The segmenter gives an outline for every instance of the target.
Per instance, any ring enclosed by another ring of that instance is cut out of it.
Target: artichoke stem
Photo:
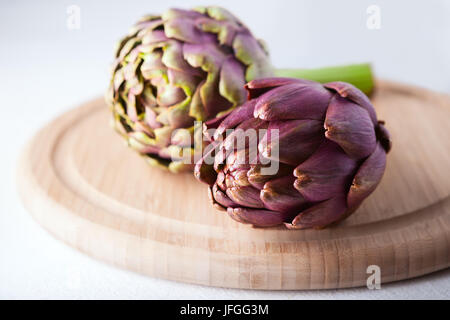
[[[374,86],[374,80],[370,64],[366,63],[362,64],[357,64],[341,66],[328,67],[313,69],[277,69],[275,72],[276,76],[281,77],[299,78],[316,81],[322,83],[337,81],[347,82],[352,84],[368,95],[372,93]]]

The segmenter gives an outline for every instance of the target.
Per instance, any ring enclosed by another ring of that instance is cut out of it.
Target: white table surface
[[[35,131],[57,115],[87,100],[103,94],[108,82],[108,69],[114,43],[141,14],[161,11],[168,7],[187,7],[220,1],[123,1],[111,4],[107,1],[72,1],[24,1],[4,2],[0,3],[0,97],[1,101],[0,212],[0,298],[137,299],[343,299],[393,299],[450,298],[450,269],[417,279],[382,285],[381,290],[355,289],[319,291],[253,291],[203,287],[149,278],[109,266],[85,256],[53,238],[37,224],[23,208],[16,193],[15,174],[17,159],[22,147]],[[227,0],[227,7],[245,21],[257,36],[265,39],[269,46],[274,64],[278,67],[314,67],[347,63],[371,61],[378,76],[419,85],[450,93],[450,20],[450,3],[446,1],[308,1],[257,1]],[[381,9],[381,30],[369,30],[366,26],[366,8],[373,3]],[[74,4],[81,8],[81,29],[71,31],[66,27],[67,17],[66,8]]]

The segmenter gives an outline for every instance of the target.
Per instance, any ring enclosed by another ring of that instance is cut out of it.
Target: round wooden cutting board
[[[36,220],[56,237],[93,257],[146,275],[179,281],[213,286],[255,289],[309,289],[340,288],[366,285],[371,264],[381,267],[381,284],[422,275],[450,266],[450,97],[413,87],[380,81],[373,99],[379,118],[384,120],[393,137],[393,148],[388,157],[388,166],[380,186],[350,218],[331,228],[320,230],[287,230],[282,227],[263,229],[237,223],[222,212],[213,209],[207,196],[207,187],[196,181],[191,174],[176,175],[149,167],[144,160],[125,146],[123,141],[108,125],[110,114],[102,98],[90,102],[61,116],[39,132],[25,148],[18,170],[19,190],[23,201]]]

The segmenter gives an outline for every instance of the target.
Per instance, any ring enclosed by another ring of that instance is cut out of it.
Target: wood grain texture
[[[384,120],[393,137],[393,150],[389,153],[387,170],[379,187],[351,217],[338,225],[324,230],[288,230],[281,228],[260,229],[236,223],[225,214],[213,209],[208,201],[206,187],[188,174],[175,175],[149,167],[136,153],[130,151],[108,125],[109,113],[102,99],[90,102],[59,117],[36,135],[25,149],[18,168],[18,186],[23,202],[36,220],[57,238],[98,259],[150,276],[198,284],[226,287],[260,289],[315,289],[351,287],[366,285],[368,265],[380,265],[383,283],[415,277],[449,267],[450,261],[450,97],[421,89],[388,82],[380,82],[373,100],[380,119]]]

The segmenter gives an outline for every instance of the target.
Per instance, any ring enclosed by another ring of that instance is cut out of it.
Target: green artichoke
[[[323,84],[306,80],[283,78],[268,78],[250,81],[246,86],[250,100],[227,115],[207,121],[204,125],[204,134],[212,140],[208,151],[195,167],[195,177],[209,185],[210,196],[216,208],[225,209],[232,218],[240,222],[266,227],[282,224],[294,229],[325,227],[350,215],[377,186],[385,170],[386,155],[391,146],[389,135],[382,122],[377,120],[375,111],[368,98],[359,90],[348,83],[334,82]],[[247,129],[257,129],[262,135],[246,135]],[[275,164],[277,170],[269,174],[262,172]],[[272,138],[277,132],[277,140]],[[243,135],[238,135],[239,129]]]
[[[243,103],[246,98],[245,83],[251,80],[273,75],[273,71],[263,44],[254,37],[246,26],[226,10],[218,7],[204,7],[193,10],[170,9],[160,16],[147,16],[142,18],[120,42],[116,51],[116,58],[112,68],[112,77],[106,99],[113,112],[115,128],[127,141],[130,146],[146,157],[150,164],[164,167],[173,172],[177,172],[192,169],[193,165],[183,162],[184,155],[193,153],[194,129],[194,122],[207,120],[221,115]]]

